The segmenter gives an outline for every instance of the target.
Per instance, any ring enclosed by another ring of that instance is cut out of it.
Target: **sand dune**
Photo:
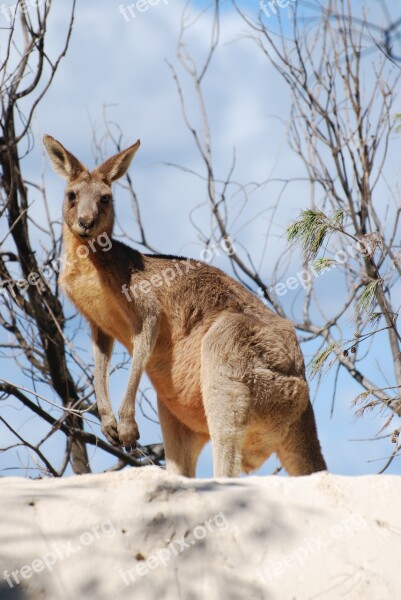
[[[300,478],[253,477],[230,480],[191,480],[170,476],[155,466],[108,474],[44,480],[0,478],[0,600],[61,599],[179,599],[190,600],[255,599],[302,600],[343,598],[381,600],[400,597],[401,500],[401,478],[392,476],[342,477],[322,473]]]

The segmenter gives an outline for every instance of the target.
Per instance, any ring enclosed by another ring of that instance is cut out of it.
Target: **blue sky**
[[[103,111],[123,130],[124,144],[128,146],[138,138],[143,142],[130,170],[139,199],[148,240],[160,251],[198,257],[204,246],[190,219],[206,231],[210,222],[205,186],[199,178],[166,165],[175,163],[202,174],[203,166],[182,118],[177,92],[167,62],[174,64],[181,78],[191,120],[198,126],[201,122],[190,82],[177,64],[176,53],[183,3],[173,0],[163,0],[127,21],[118,9],[122,3],[111,0],[78,3],[70,48],[47,95],[36,111],[33,124],[35,147],[24,161],[25,176],[36,181],[45,167],[47,193],[54,217],[60,214],[64,183],[51,170],[44,157],[41,139],[44,133],[50,133],[89,166],[94,164],[92,137],[94,128],[98,137],[104,135]],[[212,146],[217,178],[227,174],[235,147],[237,162],[235,180],[244,183],[282,177],[304,176],[301,163],[286,143],[286,121],[290,104],[288,89],[252,41],[244,37],[245,25],[227,1],[222,7],[221,40],[204,85],[207,111],[212,131]],[[382,421],[370,414],[356,423],[351,402],[361,390],[346,372],[340,376],[335,411],[330,418],[333,377],[331,373],[326,376],[315,397],[315,381],[311,386],[320,437],[329,468],[332,472],[350,475],[377,472],[384,461],[370,462],[386,457],[392,449],[390,442],[356,442],[350,440],[373,437],[380,428]],[[249,196],[247,207],[233,227],[235,238],[253,256],[268,282],[275,262],[285,249],[285,229],[309,203],[309,185],[303,182],[289,187],[277,213],[263,255],[269,218],[281,188],[280,184],[270,183]],[[210,34],[210,11],[186,35],[188,47],[198,63],[206,56]],[[336,272],[322,275],[318,283],[320,299],[330,313],[346,292]],[[49,52],[55,55],[63,40],[67,19],[66,3],[58,3],[53,7],[48,34]],[[46,428],[11,399],[4,408],[4,414],[18,422],[22,432],[33,431],[38,440]],[[115,190],[117,217],[135,237],[136,227],[126,194],[118,186]],[[373,379],[389,361],[384,336],[372,352],[368,368]],[[122,370],[111,378],[112,399],[116,410],[123,395],[128,373]],[[139,415],[142,444],[161,441],[159,428]],[[29,383],[10,361],[0,358],[0,367],[10,380],[30,388]],[[81,359],[92,362],[88,327],[83,321],[78,340]],[[198,472],[203,477],[212,475],[211,454],[209,446],[201,456]],[[12,468],[18,465],[18,458],[9,454],[0,456],[0,469],[11,468],[6,474],[22,474]],[[96,451],[93,466],[100,471],[112,463],[100,451]],[[44,217],[42,203],[32,192],[32,214],[39,220]],[[54,436],[47,447],[49,452],[62,453],[61,437]],[[229,271],[229,262],[222,256],[216,256],[212,263]],[[260,474],[270,474],[277,463],[273,458],[261,469]],[[317,347],[310,344],[303,347],[308,362]],[[33,239],[40,255],[41,232],[33,230]],[[256,15],[258,4],[248,1],[241,4]],[[295,299],[297,292],[290,292],[284,302],[287,309]],[[398,172],[399,164],[396,159],[388,164],[388,171]],[[399,473],[399,462],[395,460],[388,473]],[[190,6],[193,11],[207,5],[197,1]],[[292,259],[289,275],[297,270],[297,260]],[[234,198],[232,204],[234,212],[239,201]],[[67,312],[72,312],[68,302],[64,299]],[[2,437],[9,434],[0,428]],[[49,390],[41,391],[50,398]],[[142,387],[149,387],[145,378]]]

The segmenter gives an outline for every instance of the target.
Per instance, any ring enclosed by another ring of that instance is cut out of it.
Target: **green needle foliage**
[[[313,378],[319,374],[324,366],[327,360],[331,353],[338,351],[338,344],[335,342],[333,342],[315,356],[309,366],[311,378]]]
[[[379,325],[382,318],[384,316],[382,312],[373,312],[370,317],[369,320],[369,325],[372,327],[377,326]]]
[[[370,313],[373,309],[375,305],[376,298],[376,294],[379,287],[382,283],[382,279],[377,279],[369,282],[365,287],[357,303],[357,312],[361,312]]]
[[[335,231],[341,231],[343,223],[344,215],[343,211],[337,210],[330,218],[321,211],[308,209],[301,212],[301,218],[292,224],[287,230],[287,238],[290,243],[301,242],[306,260],[311,260],[315,258],[321,247],[328,233]]]
[[[332,259],[326,258],[320,258],[316,260],[315,260],[313,264],[313,267],[316,272],[320,272],[326,270],[326,269],[330,270],[336,263],[337,262]]]

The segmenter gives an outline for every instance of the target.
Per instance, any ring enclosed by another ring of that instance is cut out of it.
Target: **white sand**
[[[401,597],[401,478],[392,476],[342,477],[323,473],[301,478],[255,477],[232,480],[190,480],[170,476],[155,466],[109,474],[36,481],[13,478],[0,478],[0,600],[48,599],[57,600],[104,599],[175,600],[276,599],[280,600],[329,599],[385,600]],[[19,572],[8,576],[12,589],[4,578],[4,570]]]

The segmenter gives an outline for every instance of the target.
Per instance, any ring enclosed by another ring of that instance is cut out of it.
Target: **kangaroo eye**
[[[68,191],[67,197],[70,202],[74,201],[76,199],[76,195],[75,192],[71,191],[69,193]]]
[[[108,194],[104,194],[106,195],[102,195],[100,200],[101,200],[102,203],[107,203],[111,200],[111,196]]]

